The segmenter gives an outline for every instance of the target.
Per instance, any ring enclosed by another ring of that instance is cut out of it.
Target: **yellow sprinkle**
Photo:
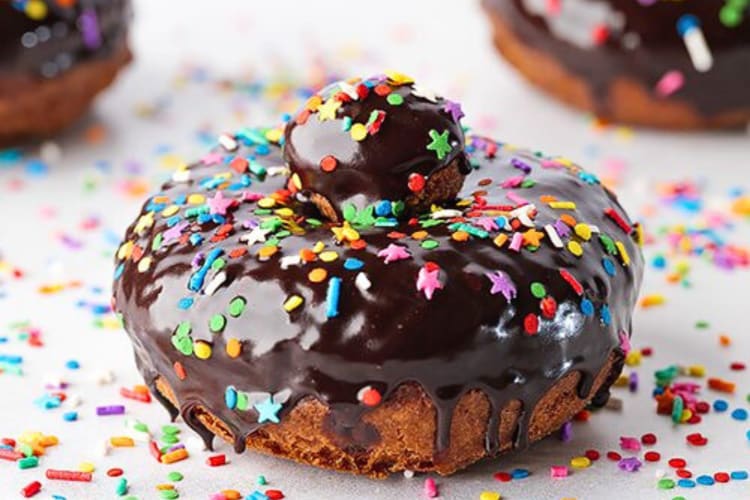
[[[693,416],[692,411],[688,409],[684,409],[681,416],[680,421],[681,422],[683,423],[688,421]]]
[[[399,85],[403,85],[415,82],[414,81],[413,78],[403,73],[396,71],[390,70],[385,72],[385,74],[394,84]]]
[[[34,20],[40,20],[44,19],[47,15],[48,10],[46,4],[41,0],[29,0],[25,7],[25,12],[28,17]]]
[[[150,211],[140,217],[139,218],[134,229],[138,235],[142,235],[145,230],[153,226],[154,220],[154,212]]]
[[[265,138],[269,141],[274,143],[278,143],[282,137],[282,133],[281,129],[277,128],[267,130],[265,134]]]
[[[260,260],[263,261],[268,260],[272,256],[278,251],[278,247],[271,245],[262,247],[258,250],[257,254]]]
[[[480,494],[479,499],[482,500],[498,500],[502,499],[500,494],[496,492],[485,491]]]
[[[83,462],[79,464],[78,469],[78,471],[91,473],[95,471],[95,467],[93,463],[89,462]]]
[[[315,268],[309,272],[308,277],[309,280],[314,283],[318,283],[322,282],[326,279],[327,275],[327,271],[322,268]]]
[[[577,242],[575,241],[569,241],[567,245],[568,250],[574,255],[578,257],[580,257],[583,253],[583,249],[581,245]]]
[[[549,206],[554,209],[565,209],[574,210],[576,209],[576,205],[574,202],[566,201],[552,201],[554,202],[549,202]]]
[[[665,304],[666,300],[665,296],[661,294],[650,294],[641,298],[640,305],[642,308],[646,308],[650,307]]]
[[[342,233],[343,238],[348,241],[355,241],[359,239],[360,239],[360,234],[354,229],[348,226],[348,222],[347,225],[343,228]]]
[[[237,358],[241,354],[242,346],[241,342],[236,338],[230,338],[226,345],[226,349],[227,355],[231,358]]]
[[[181,208],[177,205],[170,205],[161,212],[161,215],[165,217],[169,217],[177,213],[180,209]]]
[[[291,312],[301,306],[304,300],[301,296],[296,295],[292,295],[284,302],[283,307],[286,312]]]
[[[169,490],[173,490],[175,485],[164,483],[160,484],[156,484],[156,489],[159,491]]]
[[[161,462],[167,464],[173,463],[182,460],[186,459],[188,457],[188,453],[186,449],[182,448],[169,453],[167,453],[161,456]]]
[[[138,264],[137,268],[139,272],[143,273],[147,271],[150,267],[152,262],[152,257],[148,256],[143,258],[138,262]]]
[[[641,352],[637,350],[631,350],[627,355],[625,359],[625,364],[628,366],[637,366],[641,364],[642,358]]]
[[[636,240],[639,246],[639,247],[643,247],[644,243],[644,232],[643,225],[638,223],[635,224],[636,234]]]
[[[44,447],[49,447],[57,445],[59,442],[57,436],[51,435],[46,435],[38,439],[38,444]]]
[[[273,208],[276,204],[276,200],[273,200],[275,199],[268,197],[264,197],[266,198],[259,199],[257,203],[259,207],[267,209],[269,208]]]
[[[206,342],[198,340],[194,343],[193,348],[195,356],[200,359],[204,360],[210,358],[212,354],[212,349],[210,345]]]
[[[615,244],[620,256],[623,266],[628,266],[630,263],[630,258],[628,253],[624,245],[621,241],[617,241]]]
[[[624,374],[620,374],[622,375],[619,375],[614,384],[617,387],[624,387],[629,385],[629,379],[628,375]]]
[[[503,247],[503,245],[507,242],[508,238],[507,234],[501,233],[495,237],[493,241],[494,244],[499,248]]]
[[[283,208],[277,209],[275,212],[277,216],[284,217],[290,217],[294,215],[294,211],[289,208],[285,207]]]
[[[135,446],[134,440],[132,438],[125,436],[115,436],[110,438],[110,444],[114,447],[131,447]]]
[[[118,250],[117,257],[120,260],[128,259],[131,255],[134,247],[134,243],[132,241],[128,241],[122,244]]]
[[[332,262],[338,259],[338,253],[334,251],[327,251],[320,253],[319,258],[324,262]]]
[[[587,241],[591,238],[591,229],[587,224],[583,223],[579,223],[575,225],[574,230],[577,235],[584,240]]]
[[[325,245],[322,241],[318,241],[313,247],[312,251],[316,254],[320,254],[324,249]]]
[[[678,274],[682,276],[686,275],[689,271],[690,267],[689,263],[683,260],[680,261],[675,264],[675,270]]]
[[[292,174],[291,179],[293,185],[296,189],[301,190],[302,188],[302,183],[300,177],[296,173]]]
[[[577,468],[586,468],[590,466],[591,462],[589,458],[584,456],[579,456],[571,459],[570,464],[572,467]]]
[[[364,140],[367,136],[367,131],[366,126],[360,123],[356,123],[351,126],[350,133],[352,139],[358,142]]]
[[[190,194],[187,198],[187,203],[193,205],[203,205],[206,201],[205,196],[201,194]]]
[[[704,377],[706,373],[706,369],[704,365],[692,365],[688,366],[688,375],[695,377]]]

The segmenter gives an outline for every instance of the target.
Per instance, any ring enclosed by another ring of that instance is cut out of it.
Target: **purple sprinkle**
[[[172,452],[180,449],[184,449],[185,447],[185,445],[181,443],[179,444],[177,444],[169,448],[168,447],[168,452]]]
[[[125,406],[121,405],[109,405],[107,406],[100,406],[96,408],[96,415],[100,416],[121,415],[125,413]]]
[[[567,238],[571,233],[571,228],[560,219],[559,219],[554,222],[553,226],[561,238]]]
[[[83,38],[84,43],[86,47],[92,50],[100,47],[102,43],[100,30],[97,15],[95,9],[84,9],[79,19],[79,23]]]
[[[636,372],[632,372],[629,376],[629,382],[628,384],[630,392],[636,392],[638,388],[638,375]]]
[[[637,472],[642,464],[637,457],[630,457],[621,459],[618,463],[618,467],[622,470],[628,472]]]
[[[559,438],[563,442],[568,442],[572,440],[573,435],[572,426],[572,421],[567,421],[569,422],[564,423],[560,430]]]
[[[530,174],[532,170],[532,167],[518,158],[513,158],[510,160],[510,164],[514,167],[522,171],[526,174]]]

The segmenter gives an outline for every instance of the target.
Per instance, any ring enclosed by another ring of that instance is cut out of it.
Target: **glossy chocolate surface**
[[[311,98],[307,105],[288,124],[285,130],[284,161],[290,167],[302,192],[318,193],[328,199],[339,214],[346,203],[362,208],[382,200],[404,200],[411,195],[408,179],[416,174],[426,179],[455,161],[461,174],[466,175],[470,169],[463,152],[464,134],[459,121],[463,114],[458,104],[442,98],[429,89],[420,87],[403,75],[394,74],[392,79],[382,76],[334,83]],[[438,144],[442,141],[445,150],[438,152],[427,149],[428,144]],[[330,171],[321,168],[321,163],[326,158],[336,164]],[[360,127],[363,136],[356,137],[356,127]],[[444,136],[435,142],[440,133]]]
[[[124,46],[131,15],[129,0],[77,0],[70,2],[71,6],[62,6],[63,2],[49,0],[42,2],[44,11],[40,13],[26,13],[22,2],[0,0],[0,77],[11,75],[28,75],[33,77],[52,78],[66,71],[79,62],[101,57],[105,57]]]
[[[414,381],[424,388],[437,409],[436,450],[447,448],[453,407],[463,393],[478,387],[488,395],[493,411],[487,430],[487,451],[496,452],[499,409],[512,400],[520,400],[523,408],[515,446],[526,445],[528,422],[535,404],[560,378],[573,371],[582,373],[580,394],[587,395],[594,377],[614,352],[622,355],[629,345],[631,317],[641,280],[643,263],[637,233],[613,195],[593,176],[564,159],[544,157],[478,137],[468,137],[465,151],[473,168],[458,200],[443,204],[442,210],[399,222],[387,216],[362,226],[321,223],[309,218],[287,189],[289,170],[283,166],[279,130],[247,130],[220,139],[221,146],[167,183],[161,193],[151,198],[127,232],[118,254],[114,283],[114,304],[133,342],[137,364],[151,389],[158,375],[165,377],[181,404],[179,410],[160,398],[173,415],[180,415],[210,443],[212,437],[194,415],[199,404],[221,419],[233,433],[236,449],[242,452],[248,434],[285,416],[303,397],[314,397],[330,406],[327,429],[338,441],[366,447],[379,437],[359,419],[368,409],[360,391],[369,386],[385,399],[401,384]],[[291,308],[290,296],[302,298],[302,304]],[[325,269],[325,276],[312,279],[314,269]],[[337,280],[341,295],[330,291]],[[606,401],[606,389],[596,400]]]
[[[648,90],[654,89],[668,72],[680,72],[685,83],[674,92],[662,98],[687,102],[706,117],[735,110],[748,110],[750,104],[750,7],[740,1],[734,8],[723,0],[562,0],[558,2],[543,0],[483,0],[486,7],[501,16],[524,44],[548,54],[557,59],[573,73],[589,83],[599,114],[608,115],[608,93],[611,84],[618,78],[629,78],[641,84]],[[697,69],[689,54],[684,38],[678,29],[678,24],[686,21],[693,16],[711,54],[712,64],[708,71]]]

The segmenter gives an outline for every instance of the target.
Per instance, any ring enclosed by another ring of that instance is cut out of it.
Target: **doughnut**
[[[250,449],[320,467],[377,477],[404,470],[452,473],[480,459],[523,448],[560,428],[586,407],[604,405],[629,348],[631,316],[642,278],[641,231],[597,177],[562,157],[552,157],[464,132],[460,105],[418,85],[401,73],[337,82],[314,95],[283,127],[242,129],[219,137],[217,146],[197,162],[176,171],[160,192],[147,200],[116,251],[112,303],[133,343],[136,363],[148,386],[175,419],[178,415],[211,446],[214,435],[232,443],[237,453]]]
[[[131,17],[130,0],[12,0],[0,1],[0,144],[10,144],[35,136],[46,136],[56,133],[82,116],[98,93],[111,84],[119,70],[132,59],[127,44],[127,30]]]
[[[493,27],[495,44],[504,58],[529,81],[562,101],[609,121],[671,129],[744,128],[750,121],[750,6],[747,0],[719,1],[691,0],[482,0]]]

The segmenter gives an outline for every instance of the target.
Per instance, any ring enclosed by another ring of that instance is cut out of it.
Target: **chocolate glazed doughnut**
[[[735,2],[688,0],[679,2],[655,0],[483,0],[483,4],[491,19],[498,49],[528,80],[566,102],[603,118],[621,122],[676,129],[731,127],[746,126],[750,120],[750,7],[750,2],[739,0]]]
[[[526,445],[556,430],[589,403],[603,404],[622,366],[643,267],[638,226],[631,223],[614,196],[596,177],[563,158],[548,157],[477,136],[463,137],[455,107],[427,96],[404,75],[390,74],[340,83],[338,88],[356,87],[356,101],[327,90],[308,104],[286,129],[287,145],[282,129],[247,129],[220,138],[218,147],[194,164],[176,172],[160,193],[148,199],[117,252],[113,302],[134,345],[137,364],[146,381],[174,418],[179,415],[210,444],[214,434],[232,442],[238,452],[248,448],[318,466],[379,477],[404,469],[451,473],[479,459]],[[408,207],[410,174],[424,175],[426,186],[453,163],[457,169],[443,180],[462,185],[454,196],[434,185],[428,208]],[[346,139],[364,154],[384,150],[401,167],[357,163],[359,155],[346,156]],[[356,169],[363,180],[356,195],[349,186],[325,181],[340,170]],[[380,131],[360,137],[353,124],[367,122],[377,106]],[[326,131],[315,115],[327,106],[340,109]],[[339,220],[328,220],[310,199],[322,195]],[[306,158],[306,164],[284,163],[284,159]],[[334,155],[335,169],[320,160]],[[352,126],[342,126],[343,116],[353,116]]]
[[[130,0],[73,0],[62,2],[43,0],[28,0],[18,1],[0,0],[0,143],[9,143],[33,136],[55,133],[80,117],[97,94],[111,83],[120,68],[127,64],[131,58],[127,43],[127,31],[131,16]]]

